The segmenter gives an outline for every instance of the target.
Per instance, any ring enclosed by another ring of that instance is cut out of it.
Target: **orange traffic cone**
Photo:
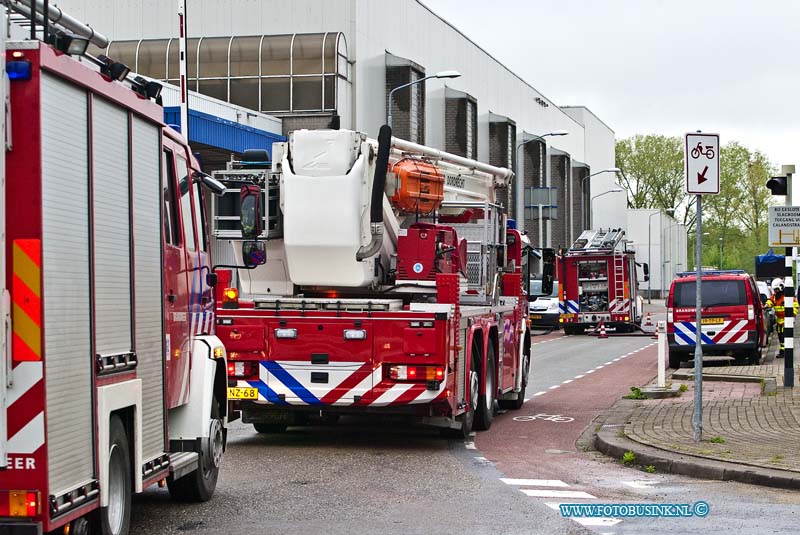
[[[652,323],[651,314],[649,311],[646,316],[646,318],[643,327],[650,328],[654,327],[654,324]]]
[[[600,331],[600,333],[598,337],[600,339],[604,339],[608,338],[608,336],[606,332],[605,324],[604,320],[602,320],[599,327]]]

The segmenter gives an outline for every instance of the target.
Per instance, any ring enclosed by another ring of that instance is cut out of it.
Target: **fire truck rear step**
[[[198,468],[200,459],[198,452],[178,452],[170,454],[170,464],[169,469],[170,475],[176,480],[190,473]]]

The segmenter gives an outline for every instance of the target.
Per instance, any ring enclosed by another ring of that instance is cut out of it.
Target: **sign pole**
[[[794,358],[793,354],[794,344],[794,316],[793,307],[795,296],[795,291],[793,279],[794,251],[795,247],[786,247],[785,254],[785,280],[784,285],[785,311],[784,340],[785,338],[784,363],[784,387],[792,388],[794,385]],[[786,206],[792,206],[792,200],[791,188],[792,184],[792,173],[786,172],[787,179],[786,184],[787,188],[785,200]]]
[[[700,442],[702,438],[702,379],[703,357],[701,340],[702,330],[702,307],[701,296],[702,268],[702,195],[698,194],[696,198],[696,208],[697,212],[696,221],[696,319],[694,366],[694,403],[693,426],[693,438],[695,442]]]
[[[189,102],[189,88],[187,46],[188,40],[186,0],[178,0],[179,36],[179,64],[181,96],[180,109],[181,132],[188,142],[189,138],[188,112]]]

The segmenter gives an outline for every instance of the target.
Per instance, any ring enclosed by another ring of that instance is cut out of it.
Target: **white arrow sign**
[[[718,194],[720,190],[719,145],[719,134],[687,133],[685,137],[685,154],[686,190],[687,194]]]

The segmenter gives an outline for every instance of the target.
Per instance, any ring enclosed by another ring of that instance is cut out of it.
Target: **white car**
[[[543,326],[557,329],[560,328],[560,313],[558,296],[559,294],[559,282],[554,280],[553,289],[550,295],[538,297],[536,300],[529,303],[529,316],[534,326]],[[541,290],[541,280],[530,280],[531,294],[536,296]]]

